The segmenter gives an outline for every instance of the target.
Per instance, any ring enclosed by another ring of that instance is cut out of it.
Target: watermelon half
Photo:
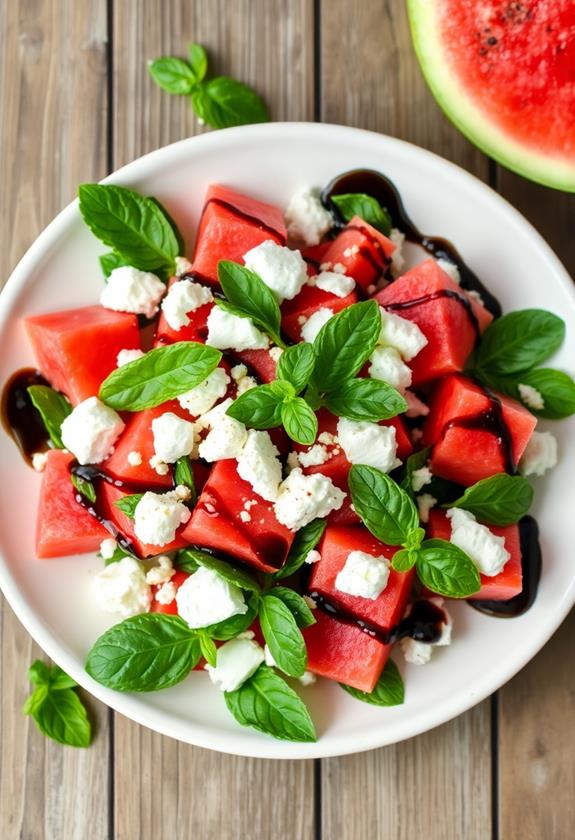
[[[525,0],[518,2],[497,0],[408,0],[409,15],[415,48],[425,77],[436,99],[452,122],[478,147],[505,166],[534,181],[567,191],[575,192],[575,3],[571,0]]]

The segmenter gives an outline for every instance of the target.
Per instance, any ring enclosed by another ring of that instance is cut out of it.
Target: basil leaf
[[[102,255],[99,258],[100,265],[106,279],[111,275],[112,271],[119,267],[130,265],[130,262],[113,251]]]
[[[229,77],[221,76],[202,83],[191,92],[191,99],[193,108],[198,117],[208,124],[215,128],[220,128],[269,121],[269,113],[263,101],[255,91],[242,83]]]
[[[472,486],[467,488],[460,498],[446,506],[462,508],[474,514],[478,519],[494,525],[505,526],[516,523],[528,512],[533,500],[534,492],[530,483],[523,476],[512,476],[505,473],[501,473],[479,481]]]
[[[498,391],[514,398],[521,402],[535,415],[549,419],[562,419],[575,413],[575,382],[572,377],[565,373],[551,368],[537,368],[518,374],[512,377],[493,377],[488,373],[480,372],[480,378],[489,386]],[[541,395],[544,405],[542,409],[533,408],[523,401],[518,388],[519,384],[528,385],[536,389]]]
[[[317,436],[318,430],[318,422],[315,413],[304,399],[300,397],[296,397],[281,405],[281,420],[286,432],[291,439],[303,445],[309,445],[313,444]]]
[[[43,687],[36,690],[25,706],[25,713],[31,715],[41,733],[61,744],[77,747],[88,747],[92,739],[91,725],[87,715],[86,709],[75,690],[69,688],[53,692]],[[40,692],[35,699],[36,692]]]
[[[355,376],[372,354],[377,342],[381,328],[381,316],[376,301],[372,300],[353,304],[332,317],[321,329],[313,344],[316,360],[312,381],[320,392],[336,391],[340,388],[342,381]]]
[[[343,194],[331,196],[331,200],[336,206],[343,219],[348,223],[353,216],[358,216],[387,236],[391,235],[392,221],[388,211],[374,198],[366,194],[359,193],[357,194]]]
[[[192,464],[189,456],[183,456],[176,461],[174,468],[174,484],[177,486],[182,485],[186,487],[191,491],[191,495],[188,501],[189,506],[195,504],[197,498],[197,494]]]
[[[198,82],[202,81],[205,76],[207,71],[208,61],[207,54],[205,48],[199,44],[195,43],[191,43],[188,48],[189,63],[196,80]]]
[[[426,465],[430,454],[431,448],[427,447],[412,454],[406,459],[404,470],[404,476],[400,483],[401,488],[405,490],[412,498],[415,495],[413,490],[412,481],[413,473]],[[425,487],[426,493],[428,485]]]
[[[222,356],[221,352],[213,348],[192,341],[184,341],[151,350],[143,356],[114,370],[102,383],[99,394],[101,400],[114,409],[136,412],[153,407],[176,397],[202,383],[218,365]]]
[[[281,600],[288,608],[294,617],[298,626],[304,628],[315,624],[316,620],[312,611],[303,597],[293,590],[282,586],[276,586],[271,591],[271,595]]]
[[[49,686],[47,683],[38,686],[26,700],[22,707],[23,714],[33,716],[42,704],[48,695],[49,691]]]
[[[277,394],[271,383],[250,389],[234,400],[226,412],[230,416],[251,428],[258,429],[267,429],[280,426],[282,422],[281,410],[283,397]]]
[[[251,319],[257,327],[269,334],[278,346],[285,346],[280,338],[281,320],[281,315],[278,303],[272,292],[256,273],[236,263],[224,260],[220,260],[218,264],[218,278],[227,300],[234,308],[234,314],[240,314]]]
[[[354,508],[370,532],[380,540],[389,545],[402,545],[412,532],[418,528],[419,520],[417,510],[411,497],[394,482],[388,475],[377,469],[366,465],[352,465],[349,475],[349,486]]]
[[[404,548],[395,552],[391,562],[392,568],[398,572],[408,572],[416,563],[418,554],[417,549],[411,548]]]
[[[177,552],[174,561],[174,566],[179,570],[191,574],[198,570],[199,565],[194,558],[194,556],[198,549],[182,549]]]
[[[483,370],[496,374],[509,374],[526,370],[543,361],[554,353],[562,344],[565,334],[565,325],[563,320],[550,312],[538,309],[527,309],[509,313],[492,322],[483,335],[476,356],[476,365],[479,370]]]
[[[55,447],[59,449],[65,448],[61,437],[61,424],[71,412],[72,408],[68,400],[61,394],[49,386],[39,385],[32,385],[26,389],[32,403],[40,415],[50,439]]]
[[[136,494],[128,495],[118,499],[114,502],[114,506],[116,507],[132,520],[135,518],[135,511],[138,504],[143,497],[144,493],[138,493]]]
[[[77,682],[67,674],[58,666],[54,665],[50,670],[49,682],[51,691],[58,691],[77,687]]]
[[[375,687],[370,693],[362,691],[356,688],[340,683],[341,687],[352,696],[357,699],[370,704],[380,706],[394,706],[403,704],[405,695],[403,679],[395,663],[389,658]]]
[[[336,390],[329,392],[325,400],[325,405],[334,415],[357,421],[369,421],[374,422],[391,418],[407,410],[407,403],[398,391],[385,382],[368,378],[360,378],[343,381]]]
[[[158,86],[169,93],[177,95],[186,95],[191,93],[198,80],[194,72],[188,63],[176,57],[164,56],[149,62],[148,66],[148,70],[152,78]]]
[[[28,680],[37,686],[48,685],[51,677],[51,671],[50,667],[40,660],[36,660],[30,667],[28,673]]]
[[[215,644],[208,634],[202,630],[198,630],[197,633],[201,654],[209,665],[216,668],[217,660],[217,649]]]
[[[305,671],[307,666],[307,653],[304,639],[292,613],[285,603],[273,594],[265,594],[261,599],[259,611],[259,620],[263,635],[278,668],[291,677],[301,677]]]
[[[258,599],[256,595],[251,594],[247,596],[248,611],[242,615],[236,615],[212,625],[202,628],[205,633],[213,639],[220,641],[226,641],[235,638],[240,634],[248,630],[256,619],[257,615],[257,610],[256,608]]]
[[[94,235],[132,265],[142,270],[166,269],[173,272],[175,265],[175,258],[179,252],[179,243],[171,222],[157,201],[126,188],[115,185],[86,184],[79,186],[79,209],[84,220]]]
[[[210,569],[227,582],[244,590],[259,593],[260,587],[255,578],[250,574],[215,556],[197,549],[189,548],[184,550],[186,557],[192,559],[199,565]]]
[[[327,524],[325,520],[321,519],[316,519],[297,532],[293,541],[284,566],[274,574],[274,579],[283,579],[295,573],[304,563],[306,558],[310,551],[314,550],[321,539],[325,530]]]
[[[70,473],[70,477],[72,484],[77,491],[79,493],[91,502],[95,504],[97,497],[96,491],[92,482],[83,478],[79,475],[74,473]]]
[[[88,654],[85,668],[88,674],[102,685],[120,691],[153,691],[163,689],[182,681],[200,660],[200,646],[196,635],[180,617],[158,613],[146,613],[129,618],[114,626],[100,636]]]
[[[286,380],[292,384],[298,393],[306,386],[312,374],[315,363],[315,355],[312,344],[307,343],[300,343],[293,346],[286,348],[280,357],[277,369],[277,378]]]
[[[458,547],[447,541],[440,539],[431,539],[424,542],[417,553],[416,569],[420,580],[428,589],[445,597],[458,598],[465,598],[478,592],[481,587],[480,575],[472,560]]]

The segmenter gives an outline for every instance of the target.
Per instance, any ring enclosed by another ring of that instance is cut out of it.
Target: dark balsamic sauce
[[[454,245],[444,238],[427,236],[421,233],[407,214],[400,196],[393,182],[377,171],[365,169],[356,169],[335,177],[322,191],[321,198],[324,206],[332,212],[341,227],[345,223],[332,199],[333,195],[349,193],[363,193],[371,196],[387,209],[392,220],[392,224],[404,233],[408,241],[417,244],[434,257],[448,261],[456,265],[461,277],[461,287],[468,291],[476,291],[481,297],[486,308],[497,318],[502,314],[500,303],[488,290],[464,261]]]
[[[400,311],[424,304],[437,299],[444,298],[454,300],[464,308],[476,335],[476,342],[480,336],[480,330],[479,323],[469,299],[453,290],[449,289],[441,289],[434,292],[415,299],[386,304],[382,304],[385,309],[389,311]]]
[[[2,393],[1,406],[2,423],[5,429],[15,442],[26,461],[31,464],[33,454],[49,448],[50,439],[40,415],[34,406],[27,391],[30,386],[37,385],[48,386],[48,382],[38,371],[32,368],[25,368],[15,372],[5,385]]]

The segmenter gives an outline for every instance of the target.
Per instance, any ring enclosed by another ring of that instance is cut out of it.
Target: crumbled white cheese
[[[338,442],[337,436],[332,433],[324,431],[319,434],[318,439],[319,443],[327,446],[334,445]]]
[[[144,356],[144,352],[140,349],[123,349],[118,352],[116,361],[117,367],[121,367]]]
[[[250,522],[252,518],[249,512],[245,510],[241,510],[239,516],[240,520],[244,523],[246,523]]]
[[[166,290],[165,284],[154,274],[150,272],[141,271],[131,266],[120,266],[112,271],[100,296],[100,302],[103,307],[112,310],[144,315],[149,318],[153,317],[158,310],[158,305]]]
[[[519,465],[519,472],[525,476],[531,475],[542,476],[546,471],[555,467],[558,461],[557,440],[550,432],[541,432],[534,431],[520,460]]]
[[[382,380],[403,393],[411,384],[412,376],[410,368],[402,361],[401,357],[395,348],[379,346],[375,350],[370,358],[370,366],[368,370],[369,376],[375,379]]]
[[[317,275],[310,278],[310,285],[313,285],[327,293],[330,293],[338,297],[343,298],[349,295],[355,287],[355,280],[347,275],[335,272],[321,272]]]
[[[171,329],[177,331],[190,323],[189,313],[214,300],[210,289],[188,279],[184,279],[172,284],[161,306],[164,316]]]
[[[303,467],[321,465],[330,459],[330,455],[324,444],[316,443],[307,450],[300,452],[298,456],[299,462]]]
[[[237,382],[237,387],[236,396],[238,397],[247,391],[252,389],[258,386],[256,379],[250,376],[245,376]]]
[[[307,266],[299,250],[293,250],[287,247],[279,245],[274,240],[266,240],[243,255],[244,265],[259,276],[266,286],[271,289],[278,302],[293,299],[301,290],[307,279]]]
[[[149,460],[149,465],[158,475],[163,476],[168,475],[170,468],[168,464],[160,459],[157,455],[153,455]]]
[[[382,325],[378,341],[380,345],[394,348],[405,361],[410,361],[428,344],[428,340],[416,323],[387,311],[382,307],[380,307]]]
[[[362,464],[375,467],[385,472],[389,472],[401,463],[396,456],[397,446],[394,426],[384,426],[366,421],[354,421],[344,418],[340,418],[337,425],[338,439],[348,461],[353,464]]]
[[[391,272],[393,277],[399,276],[403,270],[405,265],[405,259],[403,255],[403,248],[405,240],[405,236],[401,231],[396,228],[393,228],[389,237],[395,248],[391,256]]]
[[[436,505],[438,500],[430,494],[425,493],[418,496],[416,500],[418,508],[420,521],[425,524],[428,523],[430,510]]]
[[[488,527],[477,522],[474,514],[459,508],[452,508],[447,511],[447,515],[451,522],[451,532],[450,541],[464,551],[473,562],[481,574],[492,577],[499,574],[511,556],[505,547],[505,537],[495,535]]]
[[[337,263],[333,264],[332,269],[333,272],[341,274],[346,274],[346,266],[342,263]]]
[[[434,604],[444,612],[445,620],[441,625],[441,634],[438,640],[430,643],[421,641],[408,637],[401,640],[400,645],[406,661],[411,664],[420,665],[426,664],[430,661],[434,647],[450,645],[451,641],[453,621],[451,616],[443,606],[444,602],[442,597],[433,597],[428,600]],[[411,605],[406,612],[406,617],[411,610]]]
[[[333,317],[334,313],[331,309],[323,307],[314,312],[305,322],[302,327],[301,332],[302,340],[312,344],[323,326]]]
[[[306,556],[304,562],[307,564],[315,564],[321,560],[321,555],[319,551],[315,550],[310,550]]]
[[[65,448],[69,450],[82,465],[99,463],[108,457],[116,441],[124,429],[124,423],[119,415],[111,408],[107,406],[96,397],[90,397],[77,405],[61,424],[61,435]]]
[[[316,675],[310,671],[305,671],[303,675],[298,678],[300,683],[303,687],[308,687],[316,682]]]
[[[407,403],[408,407],[406,413],[406,417],[415,418],[421,416],[427,416],[430,410],[428,406],[421,400],[411,390],[406,390],[403,395]]]
[[[106,538],[100,543],[100,547],[99,552],[101,557],[105,560],[109,560],[113,557],[116,550],[118,546],[117,541],[113,538]]]
[[[175,600],[177,592],[177,587],[172,581],[161,584],[156,592],[155,599],[159,604],[167,606]]]
[[[230,373],[232,378],[236,383],[248,375],[248,370],[246,365],[240,363],[236,365],[231,368]]]
[[[424,466],[419,469],[413,471],[411,475],[411,483],[413,491],[417,493],[427,484],[431,482],[433,477],[431,470],[426,466]]]
[[[277,667],[277,664],[267,644],[265,644],[264,649],[264,658],[265,664],[271,667]]]
[[[166,412],[152,420],[152,427],[155,455],[166,464],[174,463],[180,458],[189,454],[193,451],[195,436],[194,424],[181,418],[172,412]]]
[[[264,653],[261,647],[253,640],[236,638],[222,645],[217,651],[217,659],[215,667],[209,665],[205,666],[211,680],[221,691],[228,692],[236,691],[248,679],[252,676],[264,660]]]
[[[151,603],[151,592],[150,587],[146,582],[145,575],[140,563],[131,557],[125,557],[117,562],[111,563],[94,577],[94,587],[95,597],[99,608],[108,613],[114,613],[126,618],[149,611]]]
[[[42,472],[45,468],[47,464],[48,458],[48,452],[35,452],[32,456],[32,465],[34,470],[38,472]]]
[[[146,582],[151,585],[159,585],[167,582],[171,580],[175,573],[171,558],[167,555],[159,555],[155,560],[156,565],[152,566],[148,571],[146,575]]]
[[[209,411],[215,404],[220,399],[225,396],[230,379],[224,368],[218,366],[197,386],[177,397],[178,401],[182,407],[189,412],[192,416],[197,417]]]
[[[135,450],[133,450],[128,453],[127,458],[128,464],[131,466],[138,466],[142,464],[142,456],[140,452]]]
[[[483,299],[477,290],[466,290],[467,297],[471,298],[474,301],[480,305],[485,306]]]
[[[336,576],[335,588],[340,591],[355,596],[373,600],[377,599],[387,585],[390,571],[390,562],[385,556],[374,556],[362,551],[352,551],[348,555],[344,565]]]
[[[274,506],[275,515],[279,522],[291,530],[298,530],[316,518],[324,518],[333,510],[339,510],[343,504],[346,494],[332,483],[331,479],[321,474],[304,475],[300,469],[294,469],[280,486],[278,497]]]
[[[178,256],[175,260],[175,276],[180,277],[185,274],[191,271],[193,266],[191,262],[186,257]]]
[[[149,491],[145,493],[137,505],[134,512],[134,531],[136,536],[141,542],[152,545],[163,546],[173,541],[179,526],[188,522],[191,515],[190,511],[181,500],[176,487],[176,490],[160,494]]]
[[[298,452],[293,451],[288,454],[286,461],[286,465],[288,473],[295,469],[299,468],[299,461]]]
[[[225,620],[236,615],[243,615],[249,610],[240,588],[226,581],[214,571],[206,567],[201,567],[188,577],[178,589],[176,598],[179,616],[193,629],[202,628]]]
[[[285,212],[285,216],[289,237],[295,241],[302,241],[309,246],[317,245],[333,225],[333,219],[330,213],[321,204],[318,191],[303,186],[292,196]]]
[[[269,354],[272,360],[277,364],[278,364],[281,357],[283,353],[283,348],[276,346],[272,346],[269,350]]]
[[[540,392],[532,386],[519,383],[518,388],[519,394],[522,401],[527,407],[536,410],[542,410],[545,406],[544,400]]]
[[[278,491],[282,476],[282,465],[278,457],[279,453],[268,432],[264,431],[249,430],[246,442],[237,460],[237,470],[240,477],[250,483],[256,493],[269,501],[275,501],[278,495]]]
[[[232,399],[228,398],[199,419],[198,424],[202,427],[211,429],[199,446],[199,456],[209,462],[232,458],[238,458],[247,440],[248,433],[245,425],[225,413],[232,403]]]
[[[459,285],[461,281],[460,273],[458,267],[453,263],[447,260],[442,259],[438,259],[437,263],[440,267],[453,281]]]
[[[358,245],[354,244],[353,246],[345,248],[343,252],[343,256],[346,258],[350,258],[357,255],[359,253],[360,249]]]
[[[252,349],[267,349],[269,345],[269,340],[267,336],[255,327],[251,319],[237,316],[218,306],[214,306],[207,319],[208,335],[205,344],[222,350],[229,349],[240,351]]]

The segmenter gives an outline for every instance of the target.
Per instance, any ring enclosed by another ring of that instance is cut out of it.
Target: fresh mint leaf
[[[366,194],[359,193],[357,194],[343,194],[331,196],[331,200],[336,206],[339,212],[345,221],[349,222],[354,216],[358,216],[378,230],[386,236],[390,236],[392,225],[391,218],[386,208],[382,207],[376,199]]]
[[[235,399],[226,412],[231,417],[254,429],[267,429],[280,426],[282,422],[282,416],[281,412],[283,400],[283,396],[279,395],[271,384],[261,385],[250,389]]]
[[[326,521],[322,519],[316,519],[297,532],[287,557],[286,562],[283,567],[274,574],[275,579],[283,579],[295,573],[304,563],[306,558],[310,551],[314,550],[321,539],[326,527]]]
[[[460,498],[446,506],[462,508],[472,513],[480,520],[498,526],[507,526],[518,522],[528,511],[533,501],[534,491],[528,480],[521,476],[512,476],[505,473],[500,473],[479,481],[472,486],[467,488]]]
[[[86,184],[79,186],[79,206],[82,217],[94,235],[137,269],[153,271],[161,268],[173,272],[175,265],[175,258],[180,251],[178,239],[173,228],[173,223],[156,200],[139,194],[129,189],[115,185]]]
[[[358,378],[342,382],[337,389],[327,394],[325,404],[331,413],[339,417],[343,417],[356,421],[366,421],[375,422],[391,418],[407,410],[407,403],[398,391],[385,382],[368,378]]]
[[[407,572],[414,566],[417,560],[417,549],[409,548],[403,548],[395,552],[391,564],[393,569],[398,572]]]
[[[304,399],[300,397],[295,397],[281,405],[281,420],[287,434],[291,439],[303,445],[309,445],[313,444],[317,436],[318,430],[318,422],[315,413]]]
[[[39,385],[33,385],[26,388],[32,403],[40,415],[51,441],[56,448],[63,449],[64,445],[61,436],[61,424],[71,412],[72,408],[68,400],[61,394],[49,386]]]
[[[251,319],[257,327],[268,334],[279,347],[285,346],[280,336],[281,322],[281,315],[278,303],[272,292],[256,273],[239,264],[221,259],[218,264],[218,279],[227,300],[233,307],[234,313]]]
[[[113,251],[102,255],[99,258],[100,265],[106,279],[108,279],[114,269],[131,264],[131,263]]]
[[[97,497],[96,491],[92,482],[83,478],[79,475],[73,472],[69,474],[72,484],[78,493],[79,493],[91,502],[95,504]]]
[[[106,558],[104,561],[104,565],[107,566],[120,561],[126,557],[132,557],[133,559],[140,560],[135,555],[117,545],[111,557]],[[98,557],[102,559],[101,553],[98,553]]]
[[[234,566],[230,563],[206,552],[189,548],[185,550],[187,557],[190,557],[200,565],[213,571],[228,583],[236,586],[244,590],[259,593],[261,588],[255,578],[247,572]]]
[[[550,419],[562,419],[575,413],[575,382],[572,377],[565,373],[551,368],[534,368],[534,369],[506,377],[492,375],[488,372],[478,371],[479,378],[488,386],[497,391],[513,398],[521,402],[534,414],[540,417]],[[519,389],[519,384],[531,386],[536,389],[543,399],[543,408],[537,409],[530,406],[522,399]]]
[[[87,715],[86,709],[75,690],[76,682],[57,666],[50,668],[39,660],[30,667],[29,679],[37,686],[24,705],[23,712],[32,716],[40,732],[54,740],[65,745],[80,747],[88,747],[92,738],[91,725]]]
[[[127,495],[114,501],[114,506],[121,511],[132,520],[135,518],[135,511],[137,506],[143,497],[143,493]]]
[[[288,675],[294,677],[301,677],[307,668],[307,653],[304,639],[296,621],[289,607],[278,597],[273,594],[266,594],[261,598],[259,610],[259,620],[263,635],[278,668]]]
[[[380,706],[394,706],[403,704],[405,693],[403,680],[398,668],[393,661],[389,659],[374,689],[369,693],[344,684],[339,683],[343,689],[352,696],[357,699],[370,704]]]
[[[176,461],[174,468],[174,484],[177,486],[182,485],[190,489],[191,495],[188,501],[189,506],[195,504],[197,498],[197,494],[192,464],[189,456],[183,456]]]
[[[206,75],[208,64],[207,54],[205,48],[199,44],[195,43],[191,43],[188,48],[189,63],[197,82],[201,82]]]
[[[368,529],[376,538],[389,545],[402,545],[408,538],[410,534],[418,528],[419,520],[417,510],[411,497],[403,490],[386,474],[376,468],[364,465],[352,465],[349,475],[349,486],[353,504],[357,513]]]
[[[52,691],[58,691],[77,687],[77,682],[67,674],[59,666],[55,665],[50,669],[49,684]]]
[[[315,355],[312,344],[307,343],[300,343],[287,348],[280,357],[277,369],[277,380],[285,380],[291,383],[295,389],[296,393],[301,392],[308,382],[313,372],[315,361]]]
[[[493,321],[483,335],[476,356],[475,363],[478,370],[497,375],[512,374],[527,370],[543,361],[554,353],[562,344],[565,334],[565,323],[561,318],[547,311],[538,309],[527,309],[509,313]]]
[[[85,668],[88,674],[100,684],[118,691],[153,691],[163,689],[182,681],[199,661],[201,653],[196,633],[179,617],[160,613],[146,613],[129,618],[114,626],[100,636],[88,654]]]
[[[148,70],[152,78],[158,86],[169,93],[177,95],[187,95],[191,93],[198,80],[191,66],[186,62],[179,58],[171,56],[163,56],[148,63]]]
[[[157,406],[195,387],[205,380],[218,365],[222,356],[221,352],[208,346],[190,341],[184,341],[151,350],[143,356],[116,369],[105,379],[100,388],[99,398],[113,409],[134,412]]]
[[[426,465],[431,451],[429,446],[410,455],[405,462],[403,478],[400,483],[401,488],[407,492],[412,497],[415,495],[413,490],[412,479],[413,473]]]
[[[198,630],[197,633],[201,654],[209,665],[216,668],[217,660],[217,648],[211,637],[203,630]]]
[[[225,641],[235,638],[241,633],[245,632],[251,627],[257,616],[257,610],[258,596],[253,593],[249,593],[246,599],[248,610],[244,615],[236,615],[212,625],[204,627],[203,631],[214,640]]]
[[[312,611],[303,597],[292,589],[281,586],[276,586],[271,590],[271,594],[282,601],[288,607],[295,619],[297,624],[301,629],[315,624],[316,620]]]
[[[381,330],[381,316],[376,301],[372,300],[351,305],[329,319],[319,332],[313,344],[316,360],[312,382],[319,392],[337,391],[344,380],[354,377],[373,353]]]
[[[439,539],[431,539],[424,542],[418,550],[416,566],[419,579],[428,589],[445,597],[454,598],[466,598],[478,592],[481,587],[480,575],[472,560],[458,547],[447,541]]]
[[[46,685],[50,684],[51,671],[50,667],[40,660],[36,660],[30,667],[28,673],[28,677],[30,682],[37,686]]]
[[[239,723],[279,739],[300,742],[312,742],[316,740],[316,733],[308,711],[300,698],[284,679],[267,666],[262,664],[253,676],[245,682],[237,691],[225,693],[225,701],[230,712]]]
[[[232,126],[264,122],[269,121],[269,113],[261,97],[252,89],[240,82],[229,77],[222,76],[214,78],[195,87],[191,94],[192,106],[197,116],[206,123],[215,128],[223,128]]]

